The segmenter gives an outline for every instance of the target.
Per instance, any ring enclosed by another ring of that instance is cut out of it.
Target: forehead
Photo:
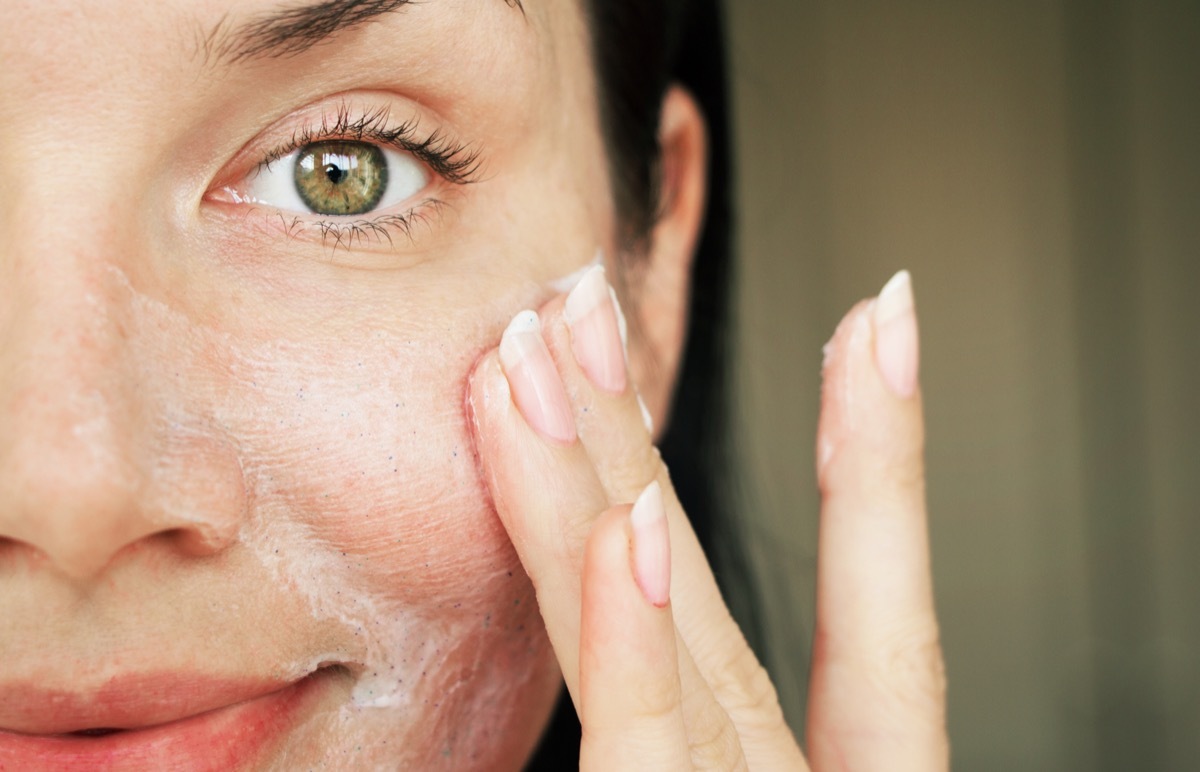
[[[585,43],[578,3],[559,0],[231,0],[158,0],[151,4],[128,0],[8,0],[0,5],[0,60],[16,65],[2,68],[0,79],[9,95],[19,93],[8,86],[29,86],[20,92],[59,91],[68,83],[111,91],[195,90],[218,80],[230,87],[247,78],[258,81],[281,73],[318,72],[323,78],[343,71],[360,80],[382,66],[393,81],[438,76],[449,82],[466,79],[506,81],[562,68],[561,49]]]
[[[314,100],[347,91],[374,90],[398,93],[417,102],[449,124],[480,135],[479,140],[498,146],[535,126],[548,127],[568,105],[589,105],[593,94],[588,36],[579,3],[565,0],[437,0],[327,0],[314,5],[329,13],[304,16],[315,0],[158,0],[152,3],[107,0],[0,0],[0,112],[0,151],[25,151],[64,139],[63,129],[85,126],[90,138],[102,139],[107,153],[115,157],[123,147],[146,158],[175,154],[174,138],[200,131],[212,157],[234,151],[246,132],[217,130],[232,122],[241,127],[263,126]],[[299,43],[288,40],[288,25],[293,23]]]

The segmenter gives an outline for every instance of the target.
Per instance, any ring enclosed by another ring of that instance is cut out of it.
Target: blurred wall
[[[813,466],[821,346],[854,300],[873,294],[901,266],[913,271],[921,326],[935,579],[950,681],[950,727],[956,770],[1200,770],[1200,265],[1200,2],[836,2],[832,0],[748,0],[727,3],[737,139],[740,265],[736,402],[747,536],[765,596],[772,668],[792,722],[800,728],[813,612],[817,502]]]

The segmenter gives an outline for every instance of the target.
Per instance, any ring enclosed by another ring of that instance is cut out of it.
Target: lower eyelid
[[[251,209],[265,234],[272,238],[282,235],[290,242],[308,242],[330,250],[335,254],[344,251],[379,252],[392,254],[405,250],[436,229],[443,227],[442,217],[449,207],[445,200],[430,197],[399,211],[386,212],[373,216],[360,216],[337,218],[310,215],[306,216],[260,205],[253,205]],[[379,267],[396,267],[390,263]]]

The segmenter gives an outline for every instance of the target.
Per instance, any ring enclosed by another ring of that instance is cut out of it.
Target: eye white
[[[305,148],[301,148],[267,165],[262,165],[245,185],[242,198],[246,202],[263,204],[287,211],[305,214],[319,214],[323,217],[334,217],[339,216],[314,212],[301,198],[295,184],[296,166]],[[404,202],[421,192],[429,183],[429,172],[426,166],[410,154],[380,146],[388,173],[388,182],[380,200],[372,211],[383,210]],[[361,217],[363,213],[345,217]]]

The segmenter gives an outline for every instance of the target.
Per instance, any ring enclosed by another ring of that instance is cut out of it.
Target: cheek
[[[436,763],[436,754],[490,749],[501,757],[519,752],[531,742],[528,728],[512,722],[544,711],[557,687],[557,672],[530,584],[494,511],[481,480],[463,405],[464,382],[480,345],[465,340],[444,349],[469,352],[449,355],[434,345],[420,343],[338,347],[336,355],[306,356],[295,350],[243,363],[228,397],[226,423],[241,437],[246,480],[253,493],[252,515],[242,540],[285,582],[307,595],[314,615],[338,620],[353,636],[354,657],[361,669],[332,748],[359,734],[356,748],[420,715],[421,733],[445,745],[434,750],[411,744],[412,766]]]
[[[354,677],[350,699],[335,710],[335,729],[323,730],[314,747],[333,748],[374,733],[402,737],[411,729],[428,738],[450,738],[461,747],[504,749],[530,743],[542,724],[528,719],[549,707],[558,684],[556,664],[542,625],[531,586],[492,507],[478,469],[464,405],[466,379],[478,355],[497,338],[507,311],[482,324],[464,315],[447,320],[437,336],[418,329],[403,332],[298,336],[292,341],[268,334],[233,339],[197,328],[157,306],[155,324],[141,324],[143,344],[157,338],[163,344],[140,353],[149,363],[169,356],[175,379],[160,384],[157,410],[169,422],[223,434],[222,444],[234,448],[247,496],[237,549],[266,570],[256,579],[302,601],[310,616],[335,623],[329,636],[301,644],[311,659],[295,668],[303,671],[327,662],[346,663]],[[181,480],[188,470],[182,467],[169,474]],[[286,631],[288,621],[276,619],[273,626]],[[429,749],[414,739],[411,752]]]
[[[476,350],[467,340],[453,348],[467,353],[451,354],[430,343],[375,340],[368,346],[329,346],[310,351],[278,345],[241,360],[229,371],[237,387],[228,391],[219,420],[239,438],[244,474],[253,499],[251,508],[262,522],[287,521],[290,527],[303,530],[313,546],[338,555],[370,585],[369,590],[419,607],[461,601],[515,568],[515,557],[482,485],[463,407],[462,389]]]

